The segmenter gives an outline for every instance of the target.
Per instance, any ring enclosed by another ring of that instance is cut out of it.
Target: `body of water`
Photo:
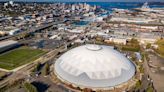
[[[88,2],[86,3],[92,6],[96,5],[97,6],[100,8],[102,8],[106,10],[112,11],[113,8],[124,9],[130,9],[142,7],[142,5],[145,3],[141,2]],[[164,3],[156,2],[149,2],[148,4],[150,8],[164,8]],[[73,5],[73,2],[66,2],[68,3],[72,3]]]
[[[84,26],[90,23],[88,22],[90,21],[75,21],[73,24],[77,26]]]

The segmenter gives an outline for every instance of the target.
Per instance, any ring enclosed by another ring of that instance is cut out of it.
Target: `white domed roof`
[[[132,77],[135,73],[135,67],[132,62],[131,62],[122,54],[115,50],[111,47],[110,46],[98,45],[89,44],[81,46],[80,46],[73,49],[69,51],[64,54],[56,61],[55,66],[55,71],[56,73],[61,79],[66,81],[80,86],[89,87],[108,87],[115,86],[122,83],[127,81],[132,78]]]

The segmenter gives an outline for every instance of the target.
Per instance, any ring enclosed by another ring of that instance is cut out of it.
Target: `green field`
[[[3,54],[0,54],[0,68],[2,68],[10,70],[22,65],[30,62],[36,59],[42,55],[46,53],[46,52],[41,50],[28,48],[29,47],[22,47],[18,48],[14,50],[7,52]]]

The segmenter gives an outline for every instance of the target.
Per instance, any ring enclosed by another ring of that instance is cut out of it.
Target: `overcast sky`
[[[57,1],[66,2],[64,1],[71,2],[147,2],[145,1],[150,2],[154,1],[159,2],[164,2],[164,0],[12,0],[15,1],[43,1],[41,2],[50,1]],[[10,1],[8,0],[0,0],[1,1]]]

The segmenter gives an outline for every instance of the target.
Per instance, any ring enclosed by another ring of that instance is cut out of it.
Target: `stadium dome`
[[[80,87],[93,88],[104,88],[113,87],[126,82],[132,78],[135,73],[135,67],[133,63],[127,59],[124,55],[117,51],[113,49],[114,48],[110,46],[100,45],[91,44],[87,44],[87,45],[80,46],[68,51],[68,52],[65,53],[60,57],[56,60],[55,65],[55,73],[59,79],[65,82],[73,84]]]

